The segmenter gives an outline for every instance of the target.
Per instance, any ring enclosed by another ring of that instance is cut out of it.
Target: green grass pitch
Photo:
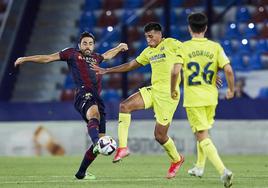
[[[172,188],[176,187],[183,188],[217,188],[223,186],[216,171],[208,160],[204,178],[190,177],[187,173],[188,168],[192,167],[194,160],[194,156],[186,156],[186,161],[175,178],[171,180],[164,179],[169,165],[168,157],[164,155],[137,155],[133,154],[118,164],[111,163],[112,157],[99,156],[88,171],[98,176],[96,180],[79,181],[74,179],[74,175],[80,163],[81,157],[74,156],[58,157],[0,157],[0,188],[10,187],[29,188],[52,188],[56,187],[63,188],[74,187],[78,188],[82,187],[89,188],[152,188]],[[255,155],[247,156],[235,156],[222,156],[225,163],[234,173],[234,177],[233,188],[268,188],[268,156],[259,156]]]

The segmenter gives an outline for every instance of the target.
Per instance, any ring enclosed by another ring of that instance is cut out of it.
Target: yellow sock
[[[172,139],[169,137],[168,141],[164,144],[163,145],[164,148],[171,160],[171,161],[175,163],[176,162],[180,161],[180,156]]]
[[[131,118],[131,114],[125,113],[119,113],[119,120],[118,131],[119,147],[121,148],[123,147],[127,147],[128,131],[130,124]]]
[[[199,142],[197,140],[197,146],[196,144],[197,148],[197,159],[196,166],[200,168],[204,168],[206,160],[206,156],[202,148],[201,147]]]
[[[219,173],[220,174],[222,175],[224,171],[225,167],[222,161],[219,156],[216,148],[212,142],[211,139],[207,138],[203,140],[200,143],[201,148],[203,149],[204,153],[212,163]]]

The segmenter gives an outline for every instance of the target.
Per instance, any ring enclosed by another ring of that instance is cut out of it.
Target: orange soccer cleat
[[[113,163],[119,162],[123,158],[127,157],[130,153],[128,147],[125,147],[121,148],[117,148],[115,156],[113,160]]]
[[[168,171],[166,178],[170,179],[175,177],[177,172],[183,163],[184,162],[184,158],[181,154],[180,157],[181,158],[180,161],[179,161],[175,163],[171,163],[171,165]]]

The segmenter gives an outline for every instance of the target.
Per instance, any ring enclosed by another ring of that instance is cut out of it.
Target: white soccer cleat
[[[204,173],[204,168],[200,168],[195,166],[196,167],[192,167],[194,168],[188,170],[188,174],[192,176],[200,177],[200,179],[203,175]]]
[[[230,188],[232,185],[233,174],[230,170],[226,169],[224,169],[224,173],[221,177],[221,181],[224,183],[224,187],[226,188]]]

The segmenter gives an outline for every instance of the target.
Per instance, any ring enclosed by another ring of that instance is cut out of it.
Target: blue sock
[[[85,175],[86,171],[89,166],[95,159],[97,155],[93,154],[93,150],[94,146],[92,144],[91,147],[87,150],[81,163],[80,167],[78,171],[75,175],[77,179],[83,179]]]
[[[88,133],[94,145],[96,144],[99,139],[99,120],[95,118],[91,118],[93,119],[90,119],[87,126],[88,130]]]

